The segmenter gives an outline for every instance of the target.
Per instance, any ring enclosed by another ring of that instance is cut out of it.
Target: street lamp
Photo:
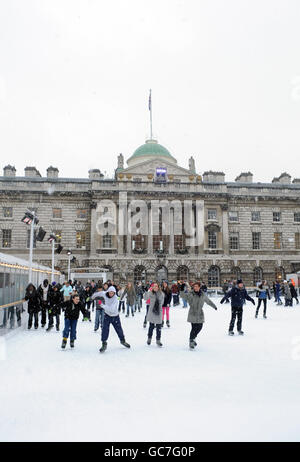
[[[39,222],[38,218],[36,216],[35,211],[32,211],[26,210],[24,217],[20,220],[27,225],[30,225],[30,235],[29,256],[29,283],[33,282],[32,281],[32,267],[33,251],[34,231],[34,226],[38,224]]]
[[[51,273],[52,283],[54,280],[54,265],[55,253],[54,255],[55,247],[56,238],[55,234],[51,233],[50,232],[50,237],[48,238],[48,242],[52,244],[52,264]]]
[[[67,250],[68,260],[68,282],[70,279],[70,262],[72,253],[71,250]]]

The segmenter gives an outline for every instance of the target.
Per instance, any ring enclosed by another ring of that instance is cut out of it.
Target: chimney
[[[16,175],[16,170],[14,166],[8,165],[4,167],[3,172],[3,176],[6,177],[15,177]]]
[[[289,173],[284,172],[277,178],[273,178],[272,183],[290,184],[291,182],[291,175],[287,174]]]
[[[41,176],[40,172],[35,168],[37,167],[26,167],[25,170],[25,177],[41,177]]]
[[[58,176],[59,170],[56,168],[51,166],[47,168],[47,178],[58,178]]]
[[[239,176],[235,178],[235,181],[239,183],[252,183],[253,178],[253,174],[250,172],[242,172]]]
[[[89,179],[96,180],[98,180],[104,177],[103,173],[102,175],[99,169],[90,169],[88,173],[89,173]]]
[[[224,183],[225,179],[225,174],[222,172],[206,171],[208,172],[204,172],[202,177],[203,181],[203,182],[216,183]]]

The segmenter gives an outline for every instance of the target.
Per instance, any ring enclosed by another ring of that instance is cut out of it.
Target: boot
[[[152,344],[151,343],[152,338],[150,337],[148,337],[147,342],[148,345]]]
[[[74,348],[74,340],[70,340],[70,347],[73,348]]]
[[[157,346],[162,347],[163,346],[160,340],[156,340],[156,342]]]
[[[106,342],[102,342],[102,346],[99,351],[101,352],[99,353],[102,353],[106,351],[107,347],[107,342],[105,341]]]
[[[122,343],[121,344],[127,348],[130,348],[130,345],[124,340],[120,342]]]
[[[165,326],[164,325],[164,321],[162,321],[161,327]]]
[[[143,327],[146,328],[147,324],[146,320],[145,322],[144,320]]]
[[[166,322],[167,327],[170,327],[170,323],[168,319]]]
[[[189,344],[190,349],[194,349],[196,345],[195,344],[194,340],[192,339],[190,339]]]
[[[238,331],[239,336],[240,335],[244,335],[244,333],[241,329],[240,331]]]
[[[233,331],[229,331],[228,334],[228,335],[233,336],[234,334],[234,332]]]
[[[47,327],[46,331],[50,331],[53,326],[48,326],[48,329]]]
[[[61,348],[65,349],[67,342],[67,338],[63,338]]]

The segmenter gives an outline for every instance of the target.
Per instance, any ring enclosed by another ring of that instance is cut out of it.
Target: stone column
[[[97,232],[96,226],[97,218],[96,207],[97,209],[97,203],[92,201],[91,206],[91,215],[90,236],[90,254],[92,255],[96,255],[96,249],[98,248],[99,242],[99,236]]]
[[[169,244],[169,253],[170,255],[174,255],[174,209],[171,209],[170,212],[170,227]]]
[[[204,228],[205,224],[204,209],[204,200],[197,200],[196,203],[196,227],[197,231],[198,251],[198,255],[204,254]]]
[[[153,244],[152,225],[152,217],[151,202],[150,202],[146,205],[148,205],[148,254],[153,254]]]
[[[223,204],[221,205],[222,213],[222,237],[224,254],[229,255],[229,236],[228,217],[228,206],[227,204]]]

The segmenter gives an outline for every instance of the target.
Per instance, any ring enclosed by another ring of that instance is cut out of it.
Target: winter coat
[[[172,298],[172,294],[171,290],[168,292],[163,289],[162,288],[163,295],[164,293],[164,298],[163,307],[167,307],[166,306],[171,304]]]
[[[258,294],[258,298],[261,299],[267,299],[267,297],[270,301],[271,297],[270,291],[268,286],[261,286],[263,285],[259,286],[257,290]]]
[[[62,293],[58,290],[52,290],[51,296],[50,299],[50,306],[48,307],[48,311],[55,315],[58,314],[60,315],[61,311],[60,303],[61,304],[63,300],[63,298]]]
[[[114,286],[110,286],[106,292],[104,292],[104,295],[105,303],[103,307],[105,312],[108,316],[114,317],[119,315],[118,306],[119,308],[119,302],[116,293],[116,290]],[[108,292],[114,292],[115,294],[112,298],[108,296]]]
[[[253,299],[249,296],[245,288],[244,287],[242,288],[234,287],[229,291],[228,291],[222,299],[220,303],[222,303],[230,298],[231,298],[231,307],[234,308],[239,308],[243,307],[244,304],[246,299],[250,301],[255,305],[255,303]]]
[[[36,313],[40,311],[40,299],[37,291],[35,289],[32,293],[28,291],[26,291],[25,298],[26,301],[28,301],[28,313]]]
[[[182,290],[180,293],[181,298],[187,301],[190,307],[189,309],[187,321],[193,323],[201,324],[205,322],[205,319],[203,309],[204,302],[217,310],[216,306],[203,291],[200,291],[200,295],[193,291],[186,293]]]
[[[105,291],[101,290],[97,290],[91,297],[91,300],[95,300],[96,302],[96,310],[100,310],[104,308],[105,302]]]
[[[76,306],[73,301],[74,300],[69,300],[61,303],[60,306],[62,308],[65,313],[65,319],[74,320],[78,320],[80,311],[82,312],[83,316],[86,316],[86,311],[84,305],[80,300]]]
[[[290,286],[290,290],[292,298],[298,298],[298,295],[296,290],[293,284],[291,282]]]
[[[283,286],[284,296],[285,298],[290,300],[291,299],[292,299],[291,291],[289,286],[288,284],[284,284]]]
[[[146,318],[147,322],[149,322],[155,324],[162,324],[162,308],[164,300],[164,293],[161,291],[156,292],[150,291],[143,295],[145,300],[149,300],[149,306],[148,313]],[[159,305],[159,313],[157,314],[153,312],[154,307],[156,299],[156,293],[158,299]]]
[[[128,290],[126,287],[120,299],[121,301],[126,295],[127,297],[127,303],[131,306],[135,305],[136,297],[136,293],[133,287],[132,288],[131,290]]]
[[[51,298],[53,289],[52,290],[52,286],[50,284],[48,285],[47,298],[45,302],[44,301],[43,297],[44,295],[44,290],[43,292],[44,287],[42,283],[38,288],[37,291],[38,295],[40,299],[40,305],[42,306],[46,304],[49,305],[50,303]]]

